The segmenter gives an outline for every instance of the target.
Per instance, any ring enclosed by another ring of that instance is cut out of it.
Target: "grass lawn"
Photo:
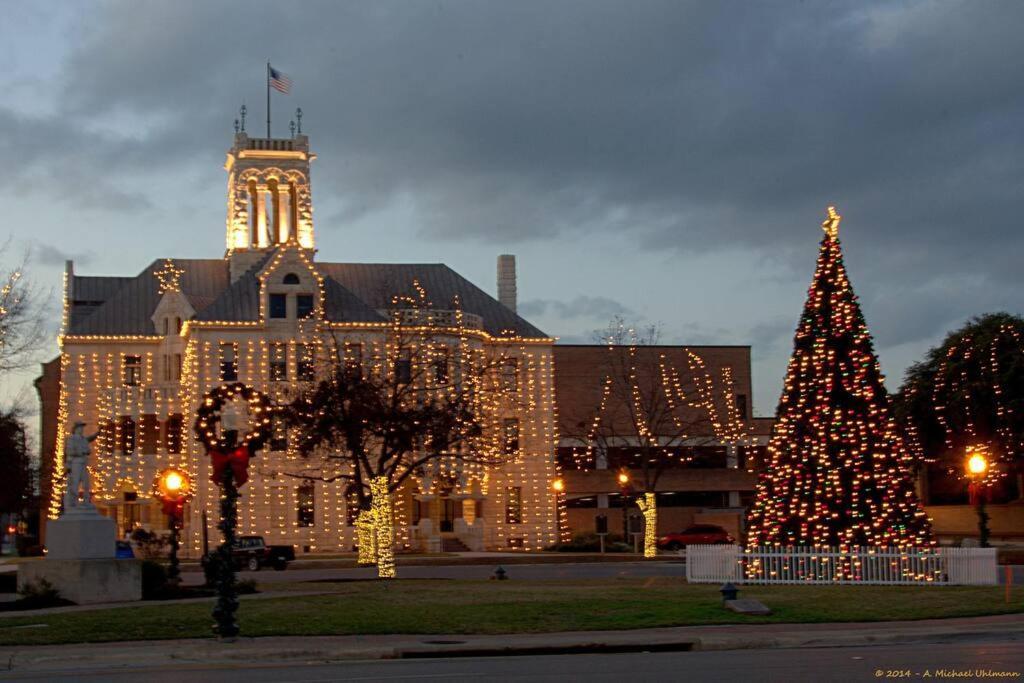
[[[672,578],[540,582],[436,580],[361,581],[338,583],[291,584],[290,589],[329,590],[331,594],[243,600],[238,614],[244,636],[376,634],[487,634],[619,629],[705,624],[740,623],[871,621],[970,616],[1024,611],[1024,589],[1016,587],[1007,605],[1002,587],[902,587],[790,586],[742,588],[742,597],[758,598],[775,610],[771,617],[743,617],[723,610],[716,585],[687,585]],[[149,604],[138,607],[0,619],[0,644],[41,644],[196,637],[210,636],[212,600],[201,604]]]

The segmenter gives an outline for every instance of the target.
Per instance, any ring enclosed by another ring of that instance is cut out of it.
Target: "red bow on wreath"
[[[211,459],[213,470],[211,481],[219,485],[223,482],[225,466],[231,468],[236,486],[241,486],[248,480],[247,470],[251,453],[246,445],[241,445],[226,454],[218,449],[210,449],[209,454]]]
[[[969,499],[969,504],[973,506],[978,504],[980,499],[987,503],[991,501],[991,493],[990,488],[986,483],[970,482],[968,487]]]

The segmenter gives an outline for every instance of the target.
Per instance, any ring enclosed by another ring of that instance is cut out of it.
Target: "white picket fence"
[[[691,545],[685,550],[687,582],[694,583],[797,584],[896,585],[993,585],[998,584],[995,548],[938,548],[931,550],[903,550],[896,548],[858,548],[762,547],[749,549],[733,545]]]

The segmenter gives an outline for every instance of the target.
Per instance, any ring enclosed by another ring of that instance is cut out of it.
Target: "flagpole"
[[[266,84],[267,114],[267,139],[271,138],[271,129],[270,106],[270,71],[271,67],[268,59],[266,71]]]

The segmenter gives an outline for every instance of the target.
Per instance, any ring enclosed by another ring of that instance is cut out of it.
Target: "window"
[[[287,381],[288,377],[287,368],[287,343],[271,343],[269,349],[269,369],[271,381]]]
[[[179,414],[171,414],[168,418],[165,424],[165,446],[168,453],[175,454],[181,453],[182,449],[182,440],[183,416]]]
[[[519,450],[519,422],[518,418],[505,418],[503,425],[503,436],[504,452],[507,454],[513,454]]]
[[[270,449],[273,451],[286,451],[288,447],[288,437],[287,426],[283,419],[279,416],[274,416],[272,423],[272,432],[270,442]]]
[[[518,524],[522,523],[522,492],[521,487],[506,487],[506,499],[505,524]]]
[[[136,422],[129,416],[125,416],[121,418],[120,431],[120,449],[123,454],[132,454],[135,452],[137,435],[136,430]]]
[[[141,375],[142,371],[141,362],[141,356],[137,355],[123,355],[123,384],[126,386],[138,386],[141,382]]]
[[[165,336],[169,334],[170,326],[170,318],[164,318],[163,321],[163,333]]]
[[[501,365],[501,380],[502,388],[506,391],[512,392],[517,391],[518,385],[518,359],[514,358],[506,358]]]
[[[177,380],[181,378],[182,368],[182,354],[174,354],[174,362],[175,372],[173,378]]]
[[[220,356],[220,377],[221,381],[235,381],[238,379],[237,346],[233,343],[221,343],[219,348]]]
[[[449,374],[448,361],[448,349],[443,347],[437,350],[437,354],[433,363],[434,371],[434,379],[437,384],[447,384]]]
[[[287,295],[282,293],[273,293],[269,295],[269,314],[271,319],[283,319],[287,318]]]
[[[408,384],[411,382],[412,368],[412,363],[407,351],[404,351],[400,358],[395,361],[395,380],[397,384]]]
[[[315,377],[316,346],[312,344],[300,344],[297,348],[297,360],[296,364],[297,374],[298,381],[313,381]]]
[[[307,482],[296,488],[296,501],[297,521],[298,527],[314,527],[315,495],[315,485],[311,482]]]
[[[163,380],[166,382],[171,381],[172,377],[172,356],[169,354],[163,354]]]
[[[176,334],[180,334],[182,330],[183,324],[182,325],[182,320],[179,316],[176,319]]]
[[[344,361],[346,370],[353,373],[361,374],[362,370],[362,344],[358,343],[346,343],[344,347]]]
[[[312,316],[314,308],[314,298],[312,294],[298,294],[296,298],[296,314],[299,319],[307,319]]]
[[[735,406],[740,418],[744,420],[748,417],[748,409],[747,396],[744,394],[735,394]]]
[[[351,527],[355,527],[359,513],[360,512],[357,493],[351,492],[346,495],[346,526]]]
[[[297,274],[293,273],[288,273],[282,278],[282,283],[288,285],[293,285],[300,284],[300,280]]]

